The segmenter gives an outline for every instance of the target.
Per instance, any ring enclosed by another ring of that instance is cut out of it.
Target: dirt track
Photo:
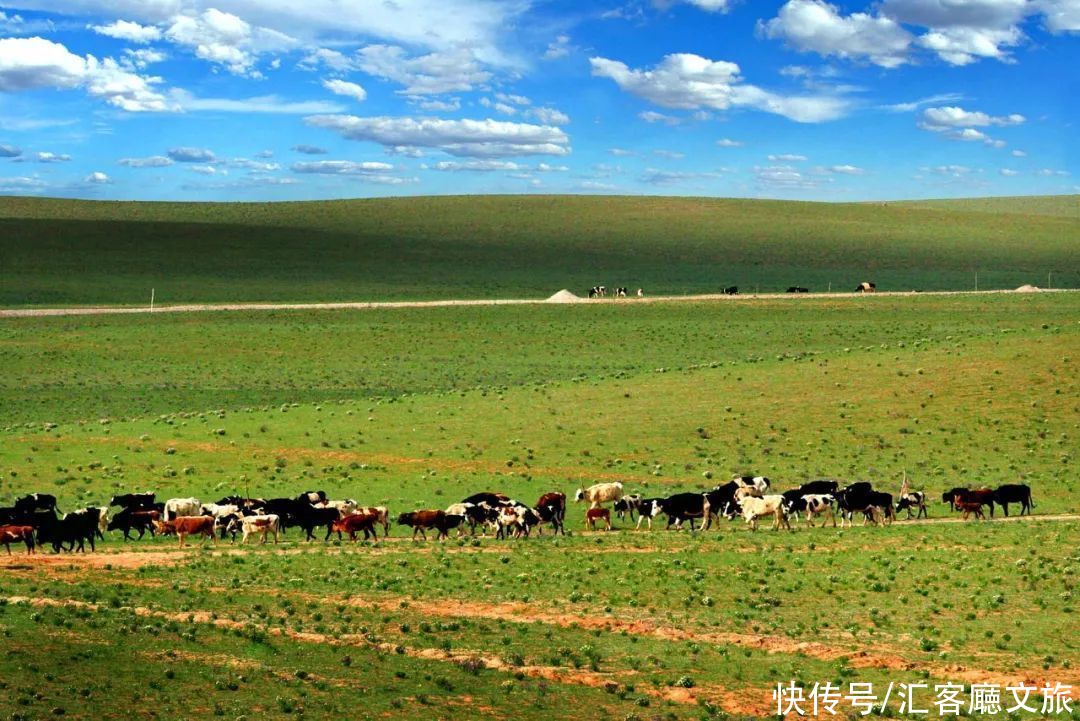
[[[530,305],[552,305],[567,304],[565,301],[550,301],[546,299],[464,299],[460,300],[357,302],[307,303],[251,303],[170,305],[151,308],[147,306],[132,307],[114,306],[88,307],[0,309],[0,318],[120,314],[183,313],[225,311],[328,310],[359,310],[469,306]],[[772,294],[746,294],[740,295],[706,294],[633,298],[576,299],[568,304],[622,304],[751,300],[844,299],[879,297],[911,297],[920,296],[1013,294],[1019,292],[1012,290],[988,290],[984,291],[879,292],[872,294],[853,293],[799,294],[778,293]],[[1066,293],[1079,291],[1067,289],[1035,290],[1039,293]]]

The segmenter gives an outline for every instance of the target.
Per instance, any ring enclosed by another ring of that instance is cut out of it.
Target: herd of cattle
[[[863,281],[855,288],[853,292],[860,293],[869,293],[876,292],[876,284],[872,282]],[[593,286],[589,291],[589,298],[605,298],[608,294],[608,289],[604,286]],[[789,286],[786,291],[788,293],[810,293],[808,288],[799,286]],[[613,292],[613,297],[627,297],[628,293],[628,288],[624,287],[616,287]],[[728,286],[723,289],[723,293],[727,295],[739,295],[739,290],[738,286]],[[638,288],[636,292],[636,297],[644,297],[643,289]]]
[[[336,533],[339,540],[347,533],[351,540],[377,538],[379,528],[389,536],[391,515],[385,506],[362,506],[353,500],[328,500],[324,491],[308,491],[294,498],[259,499],[228,495],[214,503],[201,503],[197,498],[174,498],[160,503],[153,492],[114,495],[108,507],[89,507],[61,515],[54,495],[37,493],[17,499],[12,507],[0,508],[0,541],[11,555],[10,544],[22,542],[30,554],[36,546],[50,544],[55,552],[92,549],[107,531],[121,531],[125,540],[131,540],[131,534],[176,535],[182,548],[188,535],[212,539],[242,536],[242,544],[257,535],[264,544],[270,536],[276,543],[289,527],[300,528],[306,540],[315,540],[315,530],[325,528],[324,542]],[[684,492],[665,497],[644,498],[639,494],[624,494],[622,482],[603,483],[576,490],[574,501],[586,503],[585,525],[594,531],[600,523],[610,531],[612,514],[651,528],[654,520],[666,516],[668,529],[681,528],[685,522],[693,532],[697,520],[705,530],[722,516],[730,520],[741,516],[753,531],[760,519],[773,519],[773,528],[791,528],[791,517],[813,528],[815,517],[843,528],[861,514],[865,524],[890,524],[902,510],[917,518],[928,516],[926,493],[905,491],[898,499],[861,481],[844,486],[834,480],[815,480],[782,493],[771,493],[771,480],[760,476],[741,476],[705,492]],[[412,538],[434,530],[438,538],[447,538],[450,531],[493,533],[496,538],[528,537],[535,528],[539,535],[548,524],[555,534],[565,534],[566,495],[559,492],[544,493],[533,507],[496,492],[477,493],[443,510],[422,510],[398,514],[397,524],[412,528]],[[1021,504],[1020,516],[1034,508],[1030,486],[1010,483],[994,489],[954,488],[944,493],[941,500],[966,518],[983,519],[985,507],[992,519],[996,505],[1008,516],[1008,504]]]

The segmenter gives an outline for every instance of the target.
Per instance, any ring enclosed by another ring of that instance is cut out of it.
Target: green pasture
[[[966,290],[979,288],[1014,288],[1024,284],[1080,288],[1080,224],[1077,196],[986,200],[979,203],[865,203],[843,204],[694,198],[543,196],[468,196],[287,203],[149,203],[0,198],[0,306],[116,304],[147,305],[153,288],[158,303],[245,301],[323,301],[391,299],[546,297],[564,287],[582,295],[593,285],[640,287],[652,295],[715,292],[733,284],[747,291],[776,292],[798,284],[815,292],[848,291],[867,279],[883,290]]]

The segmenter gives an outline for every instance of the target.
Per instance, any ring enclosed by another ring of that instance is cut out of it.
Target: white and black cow
[[[927,500],[925,492],[916,491],[914,492],[909,492],[901,496],[896,506],[896,512],[907,510],[907,519],[911,519],[913,510],[915,511],[915,518],[923,518],[928,517]]]

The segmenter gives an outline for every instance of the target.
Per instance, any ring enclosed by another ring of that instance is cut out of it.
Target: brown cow
[[[357,531],[363,531],[365,541],[371,537],[378,538],[375,528],[375,523],[379,521],[379,513],[364,513],[358,512],[345,517],[333,523],[331,531],[337,532],[340,540],[342,532],[349,532],[350,540],[357,541]]]
[[[975,503],[981,506],[985,505],[989,507],[990,518],[994,518],[994,491],[988,488],[982,488],[973,490],[961,489],[954,489],[952,498],[954,506],[957,510],[961,510],[961,504],[968,503]]]
[[[982,507],[983,503],[978,501],[958,500],[956,503],[956,510],[963,512],[963,520],[967,520],[971,514],[974,514],[975,518],[981,520],[985,520],[985,516],[982,511]]]
[[[179,547],[184,548],[185,540],[188,535],[204,535],[210,538],[216,546],[215,523],[216,519],[212,516],[193,516],[191,517],[180,517],[167,521],[154,521],[155,527],[160,534],[167,535],[171,533],[176,534],[179,540]]]
[[[4,525],[0,527],[0,543],[3,543],[7,549],[8,555],[11,555],[10,543],[21,541],[25,543],[28,555],[34,553],[35,544],[34,537],[34,528],[30,526]]]
[[[610,510],[603,508],[591,508],[586,511],[586,527],[592,530],[596,531],[596,521],[601,519],[605,522],[606,530],[611,530]]]
[[[397,520],[398,525],[404,525],[413,527],[413,539],[419,531],[426,541],[426,534],[425,530],[433,528],[439,529],[446,526],[445,518],[446,514],[441,510],[422,510],[418,511],[405,513],[400,514]],[[444,535],[440,529],[439,536]]]
[[[551,507],[557,514],[560,521],[565,520],[566,498],[565,494],[558,492],[550,492],[542,495],[539,499],[535,506],[536,510],[546,507]]]

